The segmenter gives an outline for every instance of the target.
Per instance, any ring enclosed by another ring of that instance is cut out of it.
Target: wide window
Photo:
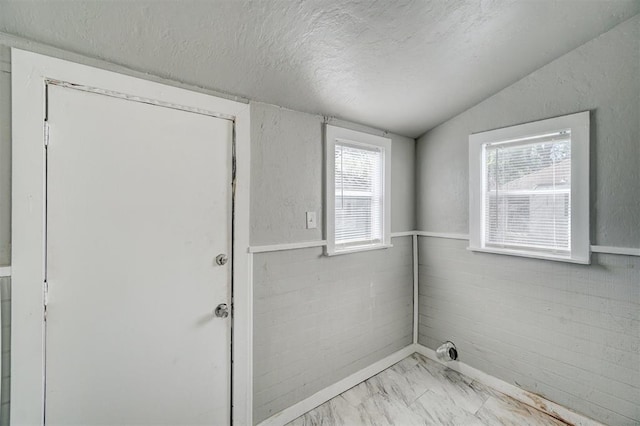
[[[391,141],[387,138],[327,125],[326,130],[327,194],[326,206],[327,242],[327,252],[330,255],[390,246],[390,205],[389,201]]]
[[[580,113],[567,116],[470,135],[470,248],[474,250],[588,263],[589,259],[589,113]]]

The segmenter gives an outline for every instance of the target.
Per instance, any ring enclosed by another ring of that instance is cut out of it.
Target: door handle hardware
[[[222,303],[217,306],[214,311],[215,316],[221,318],[227,318],[229,314],[229,310],[227,304]]]
[[[217,264],[221,266],[226,264],[228,260],[228,257],[224,254],[219,254],[215,259]]]

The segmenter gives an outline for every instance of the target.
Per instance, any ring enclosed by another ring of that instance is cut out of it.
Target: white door
[[[232,125],[230,121],[201,114],[57,86],[48,85],[49,145],[47,149],[47,274],[45,412],[45,423],[65,425],[178,424],[230,424],[230,318],[217,317],[213,312],[219,303],[230,305],[231,260],[221,266],[215,261],[219,253],[231,257]]]

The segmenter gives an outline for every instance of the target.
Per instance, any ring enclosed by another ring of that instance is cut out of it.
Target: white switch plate
[[[306,212],[306,225],[307,229],[314,229],[317,227],[316,212]]]

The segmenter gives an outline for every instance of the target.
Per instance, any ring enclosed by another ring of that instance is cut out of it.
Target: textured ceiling
[[[452,1],[438,0],[335,0],[307,1],[281,0],[229,1],[143,1],[0,2],[0,31],[16,35],[160,76],[302,111],[333,116],[414,137],[482,100],[545,64],[640,12],[640,1],[502,0]]]

